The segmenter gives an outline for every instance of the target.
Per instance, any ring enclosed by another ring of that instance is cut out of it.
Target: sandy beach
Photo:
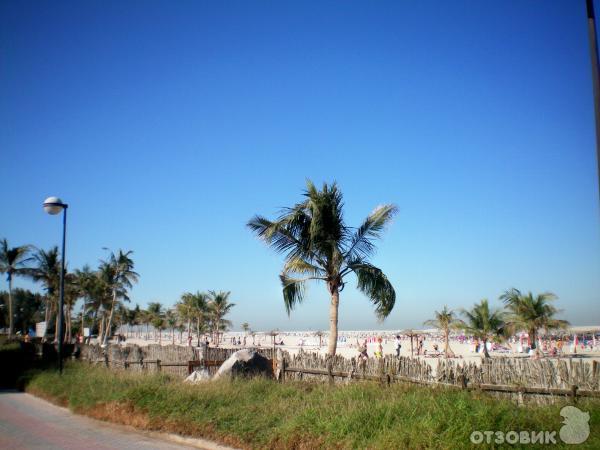
[[[367,340],[367,354],[372,358],[378,347],[378,337],[382,338],[383,355],[395,355],[395,331],[340,331],[338,339],[337,354],[347,358],[358,356],[358,344]],[[276,347],[295,355],[299,351],[319,353],[325,355],[327,351],[327,335],[321,336],[321,345],[319,345],[319,337],[310,331],[288,331],[275,335]],[[413,340],[413,350],[411,354],[411,340],[406,334],[401,335],[402,344],[400,355],[407,357],[413,356],[434,363],[444,349],[444,340],[442,335],[434,330],[413,330],[414,334],[423,337],[423,353],[417,356],[417,336]],[[263,347],[273,348],[273,337],[268,333],[256,333],[254,337],[242,332],[226,332],[222,337],[218,347],[225,348]],[[569,334],[578,333],[580,339],[577,352],[573,352],[572,343],[565,341],[561,354],[562,357],[582,357],[600,361],[600,340],[596,339],[596,346],[591,339],[588,345],[582,346],[581,337],[584,332],[600,332],[600,327],[571,327]],[[473,340],[453,334],[450,340],[450,347],[456,359],[468,362],[480,362],[483,355],[475,352]],[[517,337],[503,343],[499,349],[491,349],[489,353],[493,357],[514,357],[523,358],[530,357],[527,353],[519,352],[520,348]],[[155,338],[151,330],[147,340],[143,332],[141,337],[134,337],[130,332],[125,344],[147,345],[158,344],[159,340]],[[188,345],[186,331],[181,335],[175,332],[175,345]],[[163,330],[161,345],[171,345],[173,341],[171,333]],[[192,340],[192,346],[197,343],[196,336]],[[127,336],[126,332],[122,331],[123,336]],[[434,350],[435,345],[439,351]]]

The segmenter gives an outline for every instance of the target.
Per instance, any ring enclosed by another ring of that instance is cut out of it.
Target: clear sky
[[[96,263],[107,254],[101,248],[133,250],[140,281],[132,291],[132,304],[158,301],[171,306],[185,290],[232,290],[234,327],[247,320],[253,329],[326,329],[328,299],[324,285],[310,285],[305,302],[287,318],[278,279],[283,259],[253,237],[244,224],[256,213],[274,217],[280,208],[300,200],[306,177],[318,183],[336,180],[345,194],[347,222],[355,226],[379,203],[396,203],[400,212],[383,239],[373,262],[385,271],[395,286],[398,303],[386,322],[378,324],[369,301],[349,285],[341,295],[340,328],[357,329],[418,327],[445,303],[454,308],[467,307],[485,297],[494,302],[506,288],[556,293],[566,318],[578,325],[600,324],[600,223],[592,93],[585,1],[298,1],[121,1],[49,2],[7,0],[0,2],[0,172],[3,204],[0,215],[0,235],[14,245],[29,243],[44,248],[60,244],[61,221],[42,212],[41,202],[53,194],[70,204],[67,257],[70,268]],[[32,286],[19,279],[16,286]]]

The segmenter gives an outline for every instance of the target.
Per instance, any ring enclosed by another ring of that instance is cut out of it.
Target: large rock
[[[221,366],[212,379],[218,379],[225,376],[238,377],[245,377],[264,376],[269,378],[273,378],[273,369],[270,360],[253,350],[247,349],[243,349],[232,354]]]
[[[210,380],[211,378],[209,373],[207,369],[203,369],[199,370],[196,370],[183,381],[185,382],[192,383],[196,383]]]

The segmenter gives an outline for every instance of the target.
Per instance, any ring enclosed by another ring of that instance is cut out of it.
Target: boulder
[[[270,360],[253,350],[249,349],[243,349],[234,353],[223,363],[212,379],[218,379],[225,376],[236,377],[245,377],[264,376],[269,378],[273,378],[273,369]]]
[[[196,370],[184,380],[184,382],[191,383],[196,383],[210,380],[211,378],[209,373],[207,369],[203,369],[199,370]]]

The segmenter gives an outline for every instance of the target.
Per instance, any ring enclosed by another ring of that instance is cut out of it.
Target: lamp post
[[[65,255],[66,228],[67,212],[68,205],[64,203],[57,197],[49,197],[43,202],[44,211],[51,215],[56,215],[63,211],[62,253],[61,263],[59,304],[57,317],[58,325],[58,361],[59,373],[62,374],[63,364],[62,352],[63,348],[63,344],[64,296]]]

